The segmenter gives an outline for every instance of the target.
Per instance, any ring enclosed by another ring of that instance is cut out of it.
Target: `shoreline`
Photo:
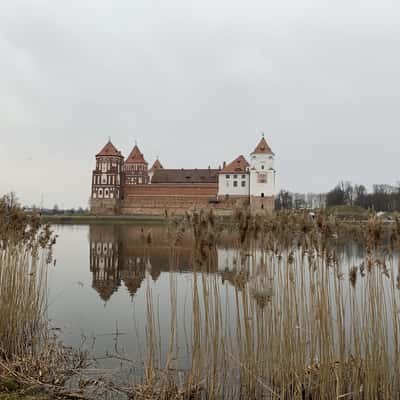
[[[42,215],[40,220],[44,223],[72,225],[99,224],[107,224],[111,223],[116,224],[160,224],[165,223],[169,220],[164,216],[144,215],[135,215],[129,216],[125,215],[119,216],[87,215]]]

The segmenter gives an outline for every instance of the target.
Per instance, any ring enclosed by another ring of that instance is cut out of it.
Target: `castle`
[[[235,160],[228,164],[224,162],[222,167],[215,169],[165,169],[158,158],[150,168],[143,155],[136,144],[129,156],[125,159],[121,152],[114,146],[110,140],[96,156],[96,166],[92,175],[91,210],[93,214],[108,215],[178,215],[192,209],[214,209],[217,215],[230,215],[236,207],[248,205],[254,214],[272,212],[274,208],[274,199],[276,192],[276,172],[274,168],[275,155],[263,136],[251,155],[249,163],[243,155],[238,156]]]

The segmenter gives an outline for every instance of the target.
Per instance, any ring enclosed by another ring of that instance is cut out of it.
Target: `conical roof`
[[[101,156],[113,156],[122,157],[122,156],[121,152],[117,150],[117,149],[110,140],[109,140],[105,146],[102,149],[96,156],[96,157]]]
[[[151,171],[162,169],[164,169],[164,168],[160,162],[158,158],[154,163],[150,170]]]
[[[242,154],[233,161],[224,167],[221,172],[224,173],[245,172],[246,172],[248,167],[249,167],[249,164]]]
[[[264,137],[263,136],[261,140],[255,149],[252,154],[270,154],[274,155],[274,154],[271,149]]]
[[[143,155],[140,151],[137,145],[135,145],[132,151],[128,157],[125,162],[128,163],[137,163],[141,164],[146,163],[146,162]]]

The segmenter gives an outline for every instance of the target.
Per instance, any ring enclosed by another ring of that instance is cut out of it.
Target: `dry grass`
[[[193,292],[189,303],[191,322],[189,327],[184,326],[186,317],[177,318],[177,282],[171,277],[171,322],[170,343],[178,343],[177,331],[189,331],[189,368],[179,364],[179,346],[169,346],[166,358],[160,357],[161,348],[155,321],[159,318],[150,292],[148,292],[148,352],[146,379],[143,384],[134,386],[132,393],[136,399],[193,399],[197,398],[224,399],[232,398],[253,399],[379,399],[398,398],[400,394],[399,307],[399,262],[400,224],[398,220],[391,228],[384,228],[376,217],[371,216],[368,225],[356,228],[343,225],[322,214],[313,219],[305,214],[285,214],[257,219],[242,211],[238,211],[232,231],[236,232],[238,251],[236,266],[230,272],[230,287],[220,285],[220,274],[208,274],[203,272],[219,236],[225,234],[215,227],[213,217],[204,213],[188,218],[186,222],[195,239],[194,258]],[[340,246],[348,241],[350,236],[363,246],[363,257],[350,260],[343,258]],[[161,366],[161,358],[169,360]]]
[[[67,351],[55,338],[49,337],[49,331],[47,323],[47,269],[52,260],[52,247],[55,242],[55,237],[48,226],[41,224],[38,215],[27,216],[16,203],[12,197],[6,196],[0,199],[0,380],[11,379],[20,387],[31,386],[49,389],[61,388],[68,377],[84,365],[83,355]]]
[[[17,205],[10,204],[10,199],[4,197],[0,202],[0,309],[0,351],[3,358],[9,359],[35,352],[43,342],[43,337],[46,333],[46,321],[47,264],[51,261],[51,248],[55,240],[47,226],[42,227],[35,216],[28,217],[21,211]]]

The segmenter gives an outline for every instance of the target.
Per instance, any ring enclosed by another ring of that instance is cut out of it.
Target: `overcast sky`
[[[276,155],[280,186],[296,191],[327,191],[341,179],[369,185],[376,183],[395,183],[399,180],[400,118],[400,2],[383,0],[197,0],[87,0],[0,0],[0,193],[15,191],[24,204],[40,204],[42,195],[46,206],[57,204],[63,207],[87,206],[95,155],[111,135],[113,143],[127,156],[136,139],[149,164],[159,155],[161,162],[168,168],[216,166],[241,154],[248,156],[264,133]]]

